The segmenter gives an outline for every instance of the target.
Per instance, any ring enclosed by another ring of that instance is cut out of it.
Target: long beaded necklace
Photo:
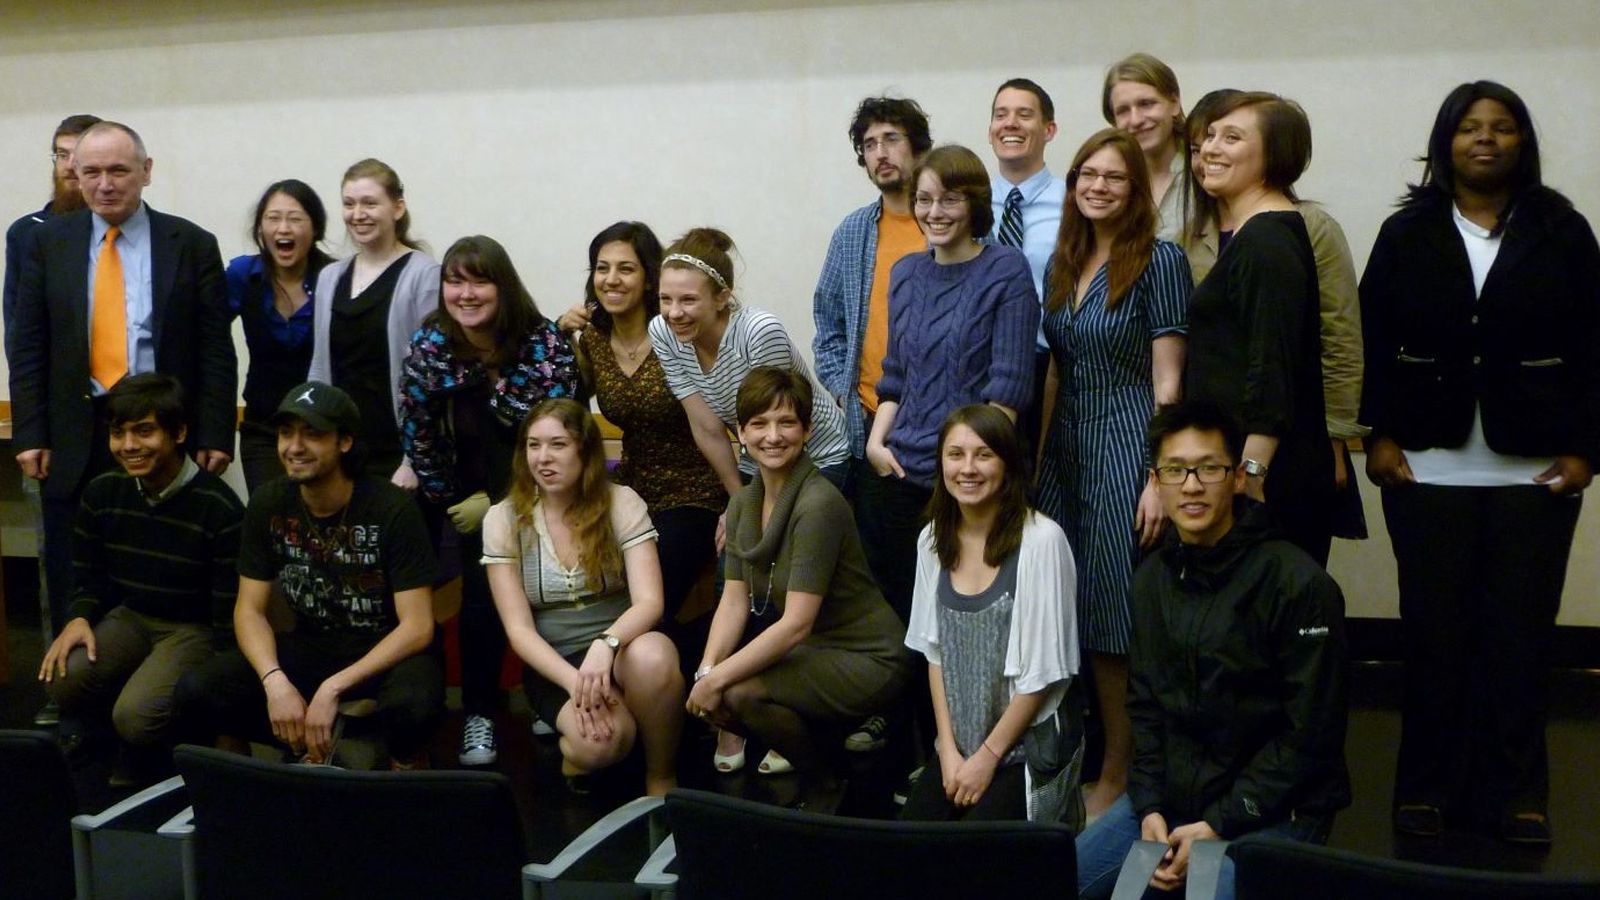
[[[752,595],[749,600],[749,612],[758,617],[763,617],[772,605],[772,586],[776,563],[776,558],[769,565],[769,570],[764,598],[762,606],[758,609]]]

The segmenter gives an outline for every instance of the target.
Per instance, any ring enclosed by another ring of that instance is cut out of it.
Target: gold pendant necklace
[[[630,363],[636,361],[639,352],[648,340],[648,332],[645,337],[640,339],[631,349],[623,345],[619,339],[614,339],[615,346],[624,353]]]

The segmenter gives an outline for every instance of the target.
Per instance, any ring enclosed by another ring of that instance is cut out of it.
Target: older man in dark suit
[[[83,487],[92,477],[111,468],[102,403],[106,391],[125,375],[156,371],[177,377],[186,392],[194,458],[207,469],[220,473],[231,460],[235,419],[237,376],[220,255],[215,237],[186,220],[154,211],[142,201],[142,189],[149,183],[152,163],[138,134],[123,124],[102,121],[83,133],[74,152],[74,167],[88,209],[53,217],[29,232],[23,245],[10,344],[10,384],[17,460],[24,474],[42,481],[46,577],[56,630],[71,592],[71,525]]]

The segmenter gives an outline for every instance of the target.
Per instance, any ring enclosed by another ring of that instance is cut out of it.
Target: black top
[[[53,201],[37,212],[21,216],[9,226],[5,235],[5,267],[3,293],[3,317],[5,328],[5,352],[8,359],[12,357],[12,332],[11,323],[16,299],[22,261],[22,246],[25,237],[33,228],[47,220],[52,214]]]
[[[272,415],[287,392],[304,381],[311,362],[313,344],[309,328],[297,345],[287,346],[271,332],[270,317],[275,314],[271,278],[263,272],[253,272],[247,280],[240,306],[240,316],[250,360],[243,391],[245,405],[244,422],[265,423]],[[321,266],[309,260],[304,282],[314,284]]]
[[[137,480],[120,470],[99,475],[86,486],[74,525],[73,562],[76,575],[69,617],[84,617],[94,624],[111,608],[122,604],[138,613],[163,620],[203,624],[231,632],[232,612],[238,584],[235,563],[244,509],[234,491],[213,474],[202,470],[153,506],[144,496]]]
[[[515,450],[515,435],[519,423],[503,423],[492,411],[489,404],[492,385],[487,381],[471,385],[449,397],[450,417],[456,444],[456,474],[458,494],[461,498],[482,490],[495,502],[505,498],[509,488],[512,455]]]
[[[393,471],[402,455],[399,431],[393,414],[395,387],[390,366],[388,339],[388,320],[395,287],[409,256],[409,251],[395,260],[357,296],[352,296],[352,282],[355,266],[348,266],[337,281],[331,303],[329,346],[333,384],[349,394],[362,412],[362,435],[373,469]]]
[[[267,482],[252,495],[240,539],[238,575],[262,581],[280,578],[291,609],[297,613],[299,626],[313,631],[381,635],[399,624],[392,600],[395,593],[431,585],[436,578],[436,561],[420,511],[407,494],[387,482],[369,478],[357,479],[351,501],[341,513],[323,520],[311,517],[300,496],[298,486],[283,477]]]
[[[1171,826],[1203,819],[1227,840],[1288,819],[1293,812],[1329,814],[1350,804],[1350,789],[1344,754],[1347,708],[1348,653],[1344,631],[1344,602],[1338,586],[1305,552],[1272,534],[1260,504],[1239,497],[1234,527],[1212,548],[1182,544],[1175,533],[1137,569],[1132,585],[1133,616],[1128,707],[1135,747],[1127,794],[1138,818],[1160,810]]]
[[[1479,295],[1448,197],[1416,202],[1390,216],[1380,230],[1360,285],[1366,363],[1361,420],[1378,436],[1393,438],[1404,450],[1461,446],[1469,434],[1475,409],[1481,409],[1484,438],[1493,452],[1526,456],[1579,455],[1600,467],[1600,248],[1588,222],[1557,192],[1537,187],[1517,201],[1504,230],[1501,246]]]
[[[1263,489],[1274,521],[1298,544],[1306,535],[1327,535],[1331,529],[1333,458],[1326,426],[1322,384],[1318,288],[1315,259],[1303,219],[1297,211],[1263,212],[1250,217],[1219,255],[1216,265],[1191,295],[1184,396],[1216,403],[1235,411],[1247,433],[1271,435],[1280,439]]]

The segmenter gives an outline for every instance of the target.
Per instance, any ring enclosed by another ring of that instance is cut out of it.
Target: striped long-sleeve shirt
[[[152,503],[142,492],[137,481],[119,470],[95,477],[85,489],[74,527],[75,587],[68,618],[84,617],[92,624],[117,605],[125,605],[138,613],[165,620],[206,624],[230,632],[238,584],[236,564],[243,507],[235,492],[213,474],[199,469],[186,483]]]

